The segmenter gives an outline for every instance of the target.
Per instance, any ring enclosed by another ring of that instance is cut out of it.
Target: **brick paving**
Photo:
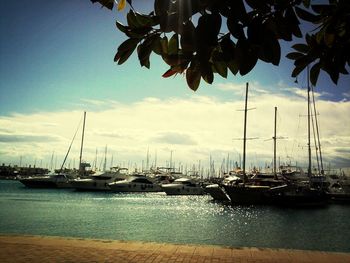
[[[110,263],[114,262],[121,263],[219,263],[281,263],[279,262],[293,263],[297,262],[308,263],[314,262],[321,263],[350,263],[350,253],[341,253],[314,251],[310,251],[279,249],[235,248],[215,246],[191,245],[180,245],[160,243],[119,241],[54,237],[40,236],[22,236],[12,235],[10,236],[0,235],[0,263],[33,262],[55,262],[59,263],[96,262]]]

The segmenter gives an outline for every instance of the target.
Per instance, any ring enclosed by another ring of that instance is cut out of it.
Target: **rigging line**
[[[316,118],[316,116],[314,116],[312,118],[311,116],[312,128],[314,141],[315,149],[316,158],[318,170],[319,173],[320,171],[320,166],[318,153],[318,149],[316,140],[315,127],[314,117]]]
[[[69,153],[74,140],[79,129],[82,119],[81,119],[78,126],[76,131],[71,142],[65,157],[60,169],[59,173],[61,173],[63,169],[63,167],[65,163]]]
[[[313,102],[314,113],[315,117],[316,129],[318,144],[319,154],[321,166],[321,173],[322,175],[324,171],[323,166],[322,154],[321,150],[321,146],[319,134],[319,127],[317,118],[316,109],[315,101],[314,90],[313,86],[311,85],[312,96]]]

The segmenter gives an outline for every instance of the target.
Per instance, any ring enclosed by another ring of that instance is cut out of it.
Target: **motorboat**
[[[75,179],[70,181],[72,187],[79,191],[109,191],[111,190],[109,186],[110,183],[126,179],[128,177],[127,168],[123,168],[116,167],[115,166],[113,170],[100,173],[94,174],[85,178],[81,178]]]
[[[113,182],[108,184],[111,190],[115,192],[161,192],[162,190],[161,186],[148,178],[144,176],[133,176],[126,179],[119,181]]]
[[[27,187],[32,188],[65,188],[70,186],[69,181],[72,175],[59,173],[58,174],[54,173],[51,174],[49,174],[41,176],[33,176],[19,179],[19,181]]]
[[[176,179],[173,183],[168,184],[164,184],[161,186],[163,190],[164,191],[165,191],[167,195],[201,195],[205,194],[204,188],[198,183],[193,180],[194,179],[186,178],[178,178],[180,179]]]

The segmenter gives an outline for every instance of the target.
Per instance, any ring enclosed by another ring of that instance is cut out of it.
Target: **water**
[[[330,205],[324,208],[312,209],[303,209],[281,208],[265,206],[235,207],[218,203],[212,202],[210,196],[167,196],[163,193],[141,194],[129,194],[77,192],[73,190],[39,189],[26,188],[18,181],[0,181],[0,233],[7,234],[26,234],[121,240],[154,241],[158,242],[222,245],[237,247],[259,247],[282,248],[350,252],[350,206],[338,205]]]

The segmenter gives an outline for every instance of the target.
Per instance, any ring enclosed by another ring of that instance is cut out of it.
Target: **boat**
[[[168,184],[164,184],[161,186],[163,191],[168,195],[204,195],[205,193],[204,188],[198,183],[194,180],[190,178],[187,178],[184,177],[176,179],[174,182]]]
[[[248,87],[248,83],[246,83],[245,110],[244,108],[244,127],[243,148],[242,177],[242,181],[237,181],[223,186],[226,192],[230,199],[232,204],[237,205],[271,204],[269,192],[272,187],[280,186],[286,184],[282,179],[277,178],[276,169],[274,168],[274,174],[273,178],[261,178],[255,173],[252,177],[247,175],[245,166],[246,164],[246,137],[247,115]],[[275,109],[275,128],[276,126],[276,107]],[[276,141],[276,133],[273,140]],[[275,168],[275,160],[274,162],[274,166]]]
[[[32,188],[57,188],[56,182],[61,182],[63,183],[67,181],[67,177],[63,174],[46,174],[48,175],[40,176],[32,176],[24,178],[19,179],[20,182],[27,187]]]
[[[115,192],[161,192],[162,190],[161,186],[159,184],[155,183],[151,180],[145,176],[132,176],[128,178],[120,181],[113,182],[108,184],[110,189]]]
[[[79,191],[110,191],[111,189],[109,186],[110,183],[126,179],[128,177],[127,168],[113,167],[112,167],[110,171],[106,171],[101,173],[94,174],[90,176],[84,178],[80,178],[74,179],[70,181],[72,187]]]
[[[327,190],[327,195],[332,203],[346,203],[350,204],[350,184],[349,180],[336,180],[331,183]]]
[[[316,150],[320,150],[320,142],[318,132],[315,103],[313,98],[314,114],[312,113],[310,97],[311,89],[308,75],[307,92],[307,111],[308,123],[307,127],[308,135],[308,169],[306,173],[308,180],[304,181],[300,180],[286,180],[286,185],[282,187],[272,189],[270,192],[271,199],[274,204],[286,206],[322,206],[327,204],[328,195],[326,194],[327,184],[323,171],[322,156],[320,151],[319,156]],[[316,145],[316,138],[314,137],[315,141],[317,162],[319,164],[319,158],[320,156],[321,167],[319,166],[319,173],[312,173],[311,152],[311,120],[313,125],[315,124],[311,118],[313,114],[315,116],[316,128],[318,140],[318,145]],[[285,178],[292,178],[297,172],[288,175],[284,174]],[[307,70],[307,74],[309,75],[309,70]],[[313,89],[312,94],[313,96]]]
[[[210,194],[211,197],[216,201],[230,201],[230,197],[227,194],[224,188],[224,185],[234,184],[232,183],[236,182],[241,181],[241,178],[235,175],[228,175],[221,182],[207,185],[204,189],[206,193]]]
[[[67,152],[63,162],[60,169],[57,171],[43,175],[26,177],[27,178],[20,178],[19,181],[27,187],[32,188],[71,188],[70,181],[75,178],[80,174],[73,170],[69,170],[64,169],[64,165],[66,161],[72,145],[77,133],[78,129],[77,129],[74,135]],[[80,158],[79,168],[79,172],[85,172],[81,169],[88,167],[83,165],[81,160],[83,143],[86,116],[86,112],[84,112],[83,121],[83,128],[81,145]]]

